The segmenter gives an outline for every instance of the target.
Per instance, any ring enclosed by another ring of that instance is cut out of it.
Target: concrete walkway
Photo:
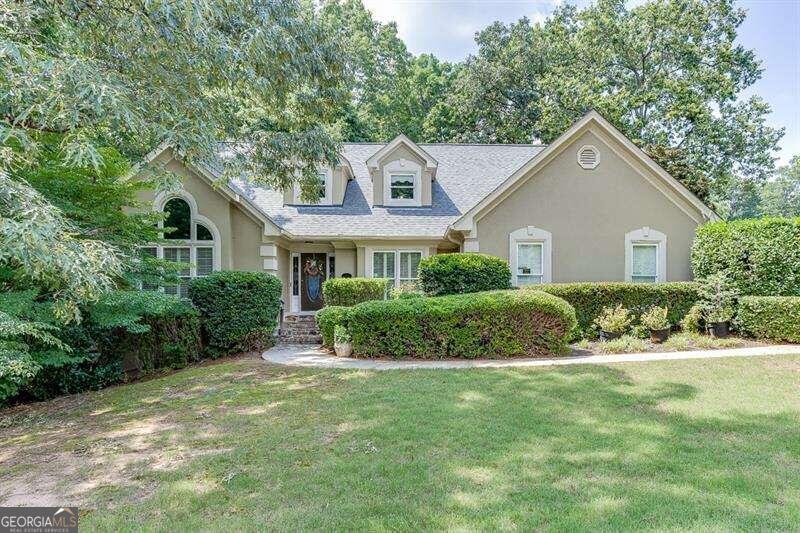
[[[745,348],[654,353],[637,353],[605,355],[572,356],[544,359],[466,360],[385,360],[340,358],[316,345],[282,345],[271,348],[261,355],[264,360],[276,364],[305,367],[378,370],[411,369],[446,369],[531,367],[582,364],[601,364],[637,361],[653,361],[737,357],[750,357],[795,354],[800,355],[800,345],[777,345]]]

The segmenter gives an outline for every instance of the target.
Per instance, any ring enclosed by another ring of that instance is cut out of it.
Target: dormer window
[[[407,137],[401,134],[377,151],[367,159],[366,164],[373,182],[373,205],[392,207],[419,207],[432,205],[432,192],[438,163],[431,155]]]
[[[383,170],[383,206],[422,206],[422,190],[421,186],[422,166],[416,162],[404,159],[399,159],[386,163]]]
[[[318,184],[315,189],[315,199],[307,202],[302,199],[301,187],[296,182],[294,186],[293,203],[299,205],[332,205],[332,172],[327,168],[322,170],[318,174]]]
[[[391,200],[414,200],[415,194],[415,174],[407,173],[390,174],[390,196]]]

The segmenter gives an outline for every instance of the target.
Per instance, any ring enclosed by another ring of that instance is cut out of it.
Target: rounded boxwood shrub
[[[641,315],[655,306],[668,308],[668,320],[673,324],[678,324],[699,299],[698,285],[693,282],[672,282],[651,284],[618,282],[582,282],[572,283],[537,285],[523,290],[541,290],[564,299],[575,308],[578,324],[572,339],[595,337],[598,331],[593,322],[602,314],[604,308],[613,308],[620,305],[631,312],[634,326],[639,324]]]
[[[205,338],[212,356],[217,356],[260,348],[268,344],[277,326],[282,287],[280,280],[272,275],[259,272],[229,271],[219,271],[208,276],[193,279],[189,286],[189,294],[192,302],[200,313]]]
[[[354,352],[357,356],[374,357],[386,356],[397,358],[406,357],[432,359],[449,357],[470,358],[500,358],[560,354],[566,350],[567,339],[576,322],[574,309],[562,299],[539,291],[514,291],[508,290],[438,297],[416,298],[362,303],[350,309],[347,325],[352,338]]]
[[[439,296],[453,294],[460,294],[484,291],[506,289],[511,287],[511,272],[507,262],[497,257],[478,253],[451,253],[431,256],[422,260],[419,265],[419,282],[423,291],[430,296]]]
[[[323,339],[323,345],[329,347],[333,346],[334,334],[335,327],[338,325],[347,327],[347,323],[351,307],[341,306],[327,306],[316,313],[315,317],[318,328]]]
[[[747,296],[739,299],[737,325],[740,331],[753,337],[778,341],[800,342],[800,297],[765,297]]]
[[[386,298],[388,284],[388,280],[384,279],[370,278],[332,278],[325,281],[322,287],[323,295],[323,299],[326,306],[352,306],[362,302],[373,300],[382,300]]]
[[[733,283],[740,294],[766,296],[800,296],[800,218],[763,218],[759,219],[715,222],[701,226],[698,230],[693,244],[691,260],[694,273],[697,278],[704,278],[722,271]]]

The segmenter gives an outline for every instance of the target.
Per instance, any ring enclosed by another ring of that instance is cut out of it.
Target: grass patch
[[[655,344],[646,339],[642,339],[632,335],[625,335],[617,339],[607,341],[591,340],[582,340],[571,346],[576,349],[584,352],[588,351],[595,354],[612,354],[654,352],[663,352],[697,350],[709,350],[764,345],[758,342],[734,337],[722,339],[696,333],[681,333],[673,333],[663,344]]]
[[[697,333],[678,333],[670,336],[663,344],[665,349],[677,351],[695,349],[721,349],[742,347],[748,345],[747,341],[736,337],[722,338],[717,338]]]
[[[645,340],[629,335],[624,335],[620,338],[606,341],[593,341],[583,340],[575,345],[578,349],[585,350],[589,350],[595,353],[610,354],[628,353],[647,352],[652,345]]]
[[[493,530],[497,529],[618,530],[653,528],[664,530],[792,530],[800,519],[800,361],[800,355],[523,369],[421,370],[378,372],[284,368],[246,358],[193,368],[148,381],[0,412],[0,505],[24,498],[27,505],[76,503],[90,510],[80,521],[86,530],[262,530]]]

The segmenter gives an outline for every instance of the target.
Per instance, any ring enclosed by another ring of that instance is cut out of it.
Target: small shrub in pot
[[[663,343],[669,336],[671,325],[668,316],[668,308],[655,306],[642,315],[641,322],[649,329],[651,342],[656,343]]]
[[[718,272],[707,277],[701,282],[699,291],[707,332],[715,337],[724,338],[729,334],[729,323],[733,316],[738,295],[728,277],[723,272]]]
[[[603,309],[601,313],[595,320],[595,324],[600,330],[600,336],[602,340],[608,340],[618,338],[628,331],[632,321],[631,312],[620,304],[615,307],[607,307]]]
[[[334,349],[337,356],[344,357],[349,357],[352,353],[352,339],[346,327],[342,325],[336,325],[334,328]]]

